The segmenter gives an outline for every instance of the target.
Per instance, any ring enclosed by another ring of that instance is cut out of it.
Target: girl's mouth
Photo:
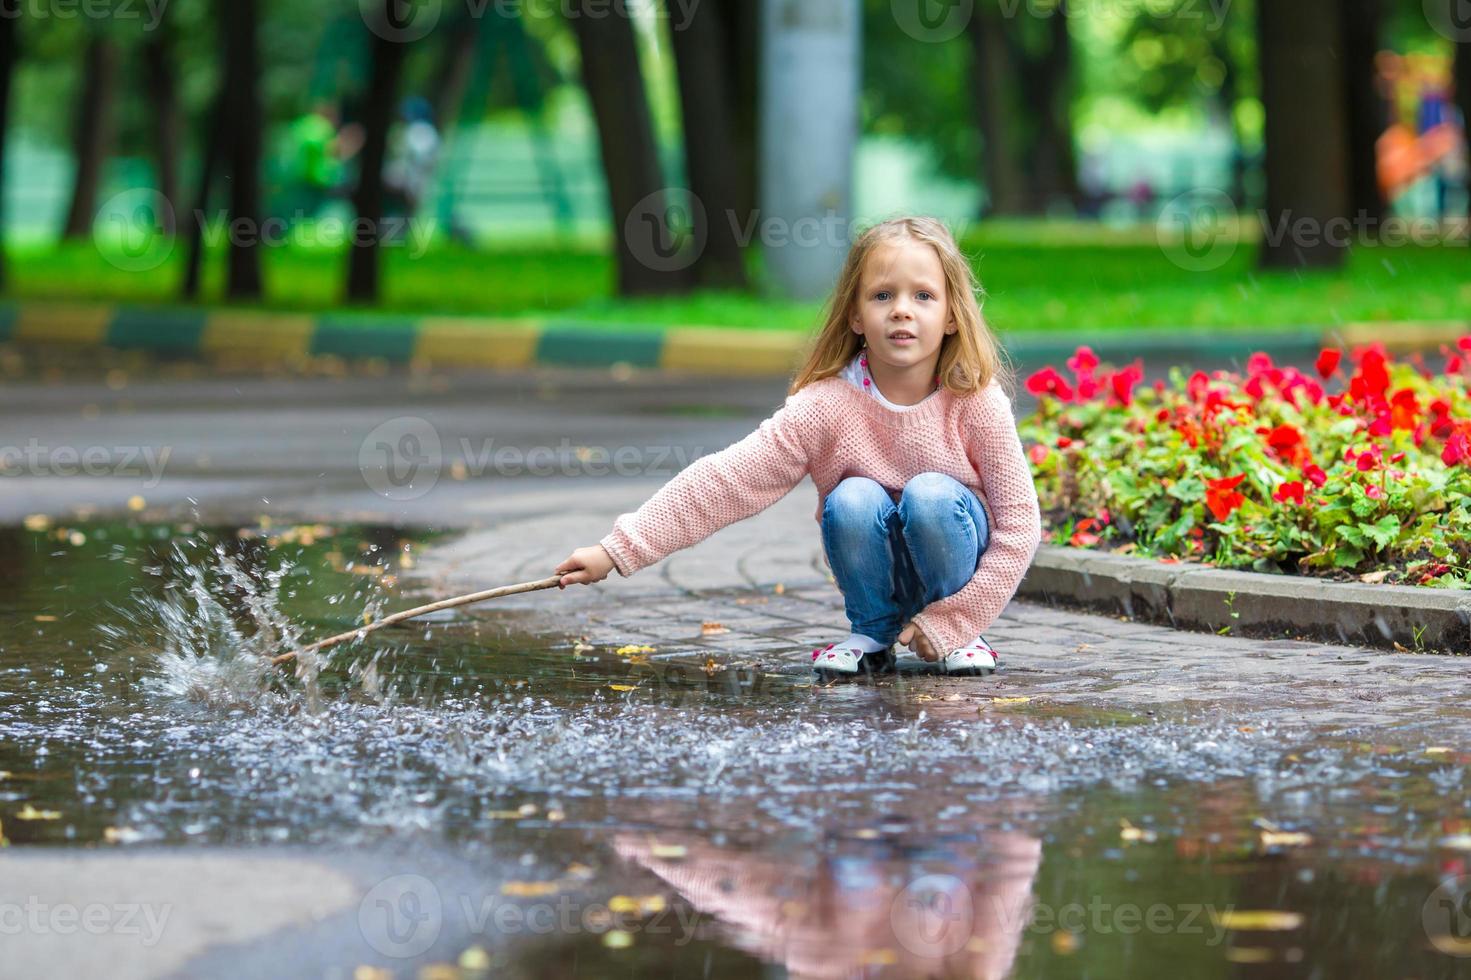
[[[901,332],[890,335],[888,339],[892,343],[899,345],[905,345],[917,342],[918,338],[912,334]]]

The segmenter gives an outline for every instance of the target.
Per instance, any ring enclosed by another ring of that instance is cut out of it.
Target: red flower
[[[1091,372],[1096,369],[1100,362],[1095,353],[1087,345],[1078,346],[1074,355],[1067,360],[1067,366],[1076,374],[1082,374]]]
[[[1281,484],[1273,493],[1273,500],[1279,502],[1294,502],[1299,505],[1303,505],[1305,501],[1305,485],[1300,481],[1288,481]]]
[[[1365,488],[1365,493],[1368,498],[1378,500],[1384,498],[1385,494],[1382,488],[1376,484],[1371,484]]]
[[[1207,480],[1206,505],[1218,521],[1223,521],[1233,512],[1245,503],[1245,497],[1234,489],[1245,479],[1245,473],[1230,477]]]
[[[1327,474],[1323,469],[1315,464],[1310,464],[1302,469],[1305,478],[1319,488],[1325,485],[1327,481]]]
[[[1124,406],[1130,406],[1132,402],[1132,393],[1135,385],[1142,381],[1143,372],[1142,365],[1137,363],[1114,373],[1109,377],[1114,397]]]
[[[1049,366],[1038,371],[1028,378],[1025,385],[1028,392],[1038,397],[1047,396],[1052,396],[1063,402],[1071,401],[1073,397],[1073,391],[1064,378],[1053,368]]]
[[[1319,354],[1316,361],[1315,368],[1319,376],[1325,380],[1332,376],[1338,369],[1342,356],[1342,352],[1335,348],[1324,348]]]
[[[1361,352],[1358,373],[1351,383],[1351,389],[1356,400],[1371,400],[1375,398],[1382,400],[1389,383],[1387,364],[1388,359],[1381,347],[1375,345]]]
[[[1447,440],[1442,452],[1442,460],[1448,467],[1465,462],[1471,455],[1471,441],[1464,431],[1458,429],[1452,433]]]
[[[1369,450],[1357,455],[1356,468],[1362,472],[1377,469],[1382,462],[1382,449],[1378,444],[1370,446]]]
[[[1398,429],[1413,430],[1418,420],[1422,407],[1413,390],[1407,388],[1396,391],[1391,400],[1391,419],[1393,428]]]
[[[1085,518],[1077,524],[1069,543],[1075,547],[1090,547],[1098,543],[1100,539],[1099,535],[1092,532],[1092,528],[1100,526],[1094,518]]]
[[[1267,444],[1282,460],[1295,464],[1300,462],[1307,456],[1308,452],[1302,433],[1294,426],[1284,423],[1271,430],[1267,435]]]
[[[1050,451],[1045,445],[1035,444],[1028,450],[1029,459],[1033,465],[1040,465],[1050,456]]]

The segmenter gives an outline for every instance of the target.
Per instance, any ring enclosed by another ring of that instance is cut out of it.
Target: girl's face
[[[933,247],[924,243],[905,240],[875,247],[864,262],[852,329],[866,338],[870,359],[900,370],[936,360],[944,335],[955,332],[957,327],[951,314],[942,264]]]

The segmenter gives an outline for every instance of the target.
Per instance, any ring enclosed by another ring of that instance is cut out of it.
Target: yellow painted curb
[[[666,370],[682,370],[721,375],[778,375],[792,372],[807,348],[810,339],[803,333],[776,331],[766,332],[716,328],[675,328],[665,332],[659,367]]]
[[[1458,338],[1471,333],[1471,323],[1460,321],[1392,321],[1380,322],[1351,323],[1327,332],[1327,336],[1346,346],[1358,346],[1381,341],[1387,350],[1398,352],[1423,351],[1436,351],[1441,344],[1453,346]]]
[[[14,341],[53,342],[98,345],[104,342],[115,313],[114,307],[97,305],[22,305],[18,311],[13,334]]]
[[[230,311],[218,311],[208,315],[199,343],[201,352],[259,355],[267,359],[305,358],[309,354],[316,321],[315,317],[304,315],[270,314]]]
[[[435,363],[473,367],[523,367],[534,363],[541,330],[537,321],[488,321],[469,318],[436,317],[420,320],[413,359]]]

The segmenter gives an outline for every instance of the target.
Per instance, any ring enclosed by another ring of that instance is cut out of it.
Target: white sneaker
[[[942,673],[954,675],[971,675],[991,673],[996,669],[1000,658],[981,635],[965,646],[953,651],[939,661],[939,666]]]
[[[860,646],[831,644],[812,650],[813,669],[820,679],[829,679],[853,677],[861,673],[871,675],[893,671],[896,658],[893,645],[886,649],[868,652]]]

